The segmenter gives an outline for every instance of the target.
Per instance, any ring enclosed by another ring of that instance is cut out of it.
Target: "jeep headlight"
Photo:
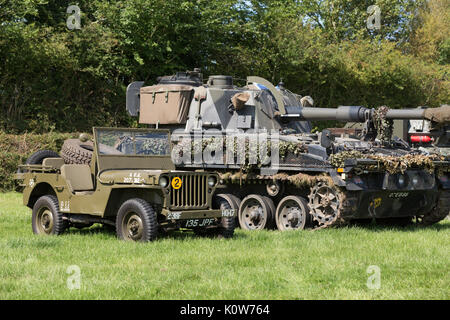
[[[211,187],[215,186],[217,182],[217,178],[214,176],[209,176],[208,179],[208,185]]]
[[[163,188],[167,187],[168,183],[168,178],[166,177],[160,177],[159,181],[159,185]]]

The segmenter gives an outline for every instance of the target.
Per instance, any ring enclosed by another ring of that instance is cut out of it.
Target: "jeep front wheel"
[[[33,207],[32,216],[32,229],[35,234],[52,235],[58,235],[63,233],[67,227],[67,222],[63,220],[63,216],[59,210],[59,206],[58,201],[56,197],[52,195],[47,195],[39,198]]]
[[[158,227],[155,213],[152,207],[146,201],[136,198],[125,201],[121,206],[116,217],[116,232],[119,239],[131,241],[139,241],[144,242],[156,240]]]

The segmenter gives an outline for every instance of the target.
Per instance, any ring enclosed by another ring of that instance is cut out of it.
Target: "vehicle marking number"
[[[197,227],[204,227],[209,226],[213,224],[215,220],[214,218],[209,218],[211,219],[191,219],[186,221],[185,226],[186,228]]]
[[[70,201],[61,201],[60,204],[60,211],[63,212],[70,212]]]
[[[141,173],[137,172],[133,172],[135,173],[130,173],[129,176],[125,177],[124,178],[123,182],[125,183],[129,183],[140,184],[144,182],[144,178],[142,178]]]
[[[234,217],[235,215],[235,209],[223,209],[222,212],[222,216],[225,217]]]
[[[175,220],[180,219],[181,215],[181,212],[169,212],[167,218],[171,220]]]
[[[181,188],[182,184],[182,179],[178,177],[174,177],[172,180],[171,184],[173,188],[177,190]]]
[[[392,198],[404,198],[408,197],[409,193],[407,192],[399,192],[397,193],[393,193],[389,194],[389,197]]]

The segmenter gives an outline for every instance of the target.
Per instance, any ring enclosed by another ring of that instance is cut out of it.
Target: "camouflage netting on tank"
[[[213,152],[220,149],[223,150],[224,164],[227,151],[234,154],[235,156],[242,155],[241,162],[243,172],[249,172],[255,168],[260,168],[265,165],[271,160],[272,143],[270,139],[266,143],[256,144],[251,144],[248,138],[243,139],[240,143],[236,137],[229,138],[209,138],[198,140],[193,139],[191,140],[188,139],[175,143],[183,149],[189,148],[188,144],[190,143],[190,149],[191,155],[198,154],[202,154],[205,152]],[[300,143],[281,141],[279,141],[278,146],[280,160],[282,161],[290,154],[297,156],[308,152],[307,145]],[[182,154],[175,154],[176,161],[179,156],[181,160]],[[256,163],[251,164],[252,160],[256,160]]]
[[[439,161],[445,159],[441,156],[437,155],[432,155],[410,154],[398,157],[394,156],[379,155],[373,154],[365,154],[358,151],[345,151],[331,155],[329,159],[330,163],[335,167],[345,167],[345,160],[352,159],[368,159],[377,161],[377,164],[371,165],[364,165],[364,169],[372,171],[377,171],[384,170],[392,174],[399,173],[404,173],[409,168],[417,167],[425,169],[429,172],[433,172],[435,168],[433,161]]]
[[[332,187],[333,181],[331,177],[324,174],[316,175],[312,175],[301,173],[290,175],[286,173],[278,173],[274,175],[258,175],[250,173],[238,172],[225,172],[220,174],[220,178],[226,182],[237,183],[246,183],[252,181],[261,182],[274,181],[278,181],[287,182],[299,188],[302,187],[310,187],[314,186],[318,182],[325,182]]]
[[[389,143],[391,141],[393,132],[393,121],[389,119],[386,119],[386,115],[390,109],[386,106],[382,106],[377,109],[373,111],[373,123],[378,134],[379,139],[383,142],[385,143]]]

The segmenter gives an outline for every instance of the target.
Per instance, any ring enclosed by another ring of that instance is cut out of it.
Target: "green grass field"
[[[99,225],[81,231],[73,229],[59,237],[33,236],[31,229],[31,210],[21,205],[21,195],[17,193],[0,194],[0,299],[446,299],[450,298],[449,256],[450,220],[428,228],[407,227],[401,228],[370,226],[281,233],[276,231],[254,232],[236,231],[235,239],[223,240],[196,237],[190,233],[175,233],[151,243],[130,243],[116,240],[114,233],[106,231]],[[367,268],[372,265],[380,267],[380,289],[368,289],[367,284],[368,277]],[[70,265],[79,266],[81,273],[80,289],[69,290],[67,280],[74,274],[67,272]]]

